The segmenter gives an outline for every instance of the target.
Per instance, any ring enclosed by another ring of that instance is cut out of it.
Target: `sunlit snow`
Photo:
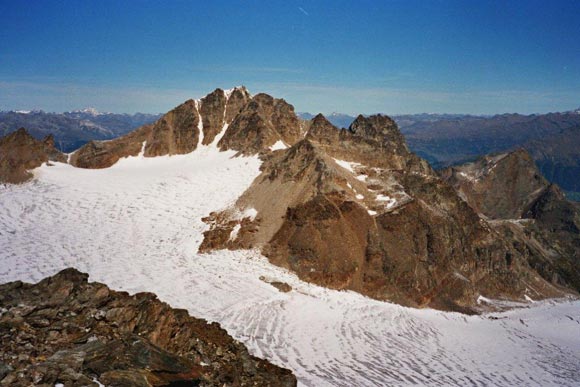
[[[412,309],[369,299],[355,293],[329,290],[302,282],[289,272],[271,265],[256,251],[221,251],[204,255],[196,254],[207,226],[200,220],[211,212],[231,205],[259,173],[259,158],[232,157],[234,152],[218,152],[214,147],[201,147],[190,155],[152,158],[135,157],[122,160],[110,169],[85,170],[58,163],[53,167],[43,166],[35,171],[36,179],[24,185],[0,187],[0,282],[17,280],[37,281],[66,267],[72,266],[89,273],[93,281],[103,282],[116,289],[132,292],[151,291],[175,307],[186,308],[193,315],[220,322],[229,333],[247,345],[252,353],[293,370],[304,386],[451,385],[576,385],[580,379],[580,302],[530,302],[527,308],[481,316]],[[261,280],[260,276],[288,283],[294,290],[285,294]],[[255,216],[255,209],[246,209],[247,216]]]

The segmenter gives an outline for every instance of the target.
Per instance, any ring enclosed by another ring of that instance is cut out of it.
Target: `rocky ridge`
[[[217,89],[200,100],[189,100],[171,110],[154,123],[140,128],[126,135],[110,141],[92,141],[79,149],[72,154],[70,162],[74,166],[84,168],[107,168],[113,165],[121,158],[131,156],[136,156],[141,153],[146,157],[152,157],[168,155],[186,154],[196,150],[198,146],[211,144],[237,114],[243,105],[249,100],[250,96],[244,86],[227,92],[221,89]]]
[[[576,204],[568,200],[558,186],[550,183],[542,176],[531,156],[524,150],[520,149],[513,152],[484,157],[472,163],[448,168],[442,171],[442,177],[454,187],[469,205],[485,217],[494,228],[512,241],[514,247],[528,257],[529,264],[548,281],[565,286],[569,286],[580,292],[580,210]]]
[[[196,386],[296,386],[296,379],[290,372],[250,355],[244,346],[230,337],[219,325],[189,316],[186,310],[173,309],[149,293],[128,294],[111,290],[103,284],[88,282],[88,275],[72,269],[67,269],[36,284],[14,282],[0,285],[0,385],[21,386],[53,386],[57,384],[68,386]]]
[[[66,162],[66,156],[56,149],[54,145],[54,138],[50,135],[46,136],[42,141],[37,140],[28,133],[25,128],[21,128],[16,131],[0,139],[0,182],[9,183],[22,183],[32,178],[32,174],[29,171],[51,161]]]
[[[261,174],[233,207],[205,218],[210,227],[200,248],[201,252],[222,248],[258,248],[274,263],[296,272],[302,279],[335,289],[351,289],[378,299],[389,300],[413,306],[425,306],[469,312],[481,294],[491,297],[520,298],[532,287],[536,298],[563,294],[560,290],[546,282],[530,268],[524,255],[512,247],[509,240],[495,231],[431,169],[427,163],[409,151],[395,123],[386,116],[358,117],[347,130],[339,130],[319,114],[313,118],[304,137],[289,148],[275,151],[264,157]]]

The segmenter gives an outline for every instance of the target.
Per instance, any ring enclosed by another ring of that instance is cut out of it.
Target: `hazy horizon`
[[[196,3],[187,1],[157,2],[74,1],[12,2],[0,1],[0,10],[4,16],[0,31],[0,110],[19,110],[70,111],[89,106],[101,111],[120,113],[163,113],[190,98],[200,98],[218,87],[226,89],[243,84],[253,93],[263,92],[286,99],[300,112],[338,112],[351,115],[379,112],[390,114],[440,113],[485,115],[509,113],[531,114],[575,110],[580,104],[580,26],[577,22],[580,3],[572,1],[480,2],[369,1],[349,2],[261,2],[255,1]]]

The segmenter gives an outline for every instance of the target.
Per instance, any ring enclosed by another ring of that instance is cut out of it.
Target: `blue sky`
[[[122,112],[164,112],[189,98],[199,98],[217,87],[228,88],[244,83],[252,93],[263,92],[287,99],[298,111],[358,113],[404,113],[437,112],[486,114],[509,112],[525,113],[569,110],[580,106],[580,1],[320,1],[74,1],[0,1],[0,110],[40,108],[49,111],[61,111],[91,106],[103,111]]]

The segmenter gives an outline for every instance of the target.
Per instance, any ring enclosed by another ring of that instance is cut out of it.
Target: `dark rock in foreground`
[[[67,269],[34,285],[17,282],[0,285],[0,385],[21,386],[39,385],[52,386],[58,383],[68,386],[98,386],[96,381],[109,386],[295,386],[297,382],[291,372],[250,355],[244,346],[230,337],[218,324],[189,316],[186,310],[173,309],[150,293],[129,294],[110,290],[105,284],[87,282],[88,276],[73,269]]]

